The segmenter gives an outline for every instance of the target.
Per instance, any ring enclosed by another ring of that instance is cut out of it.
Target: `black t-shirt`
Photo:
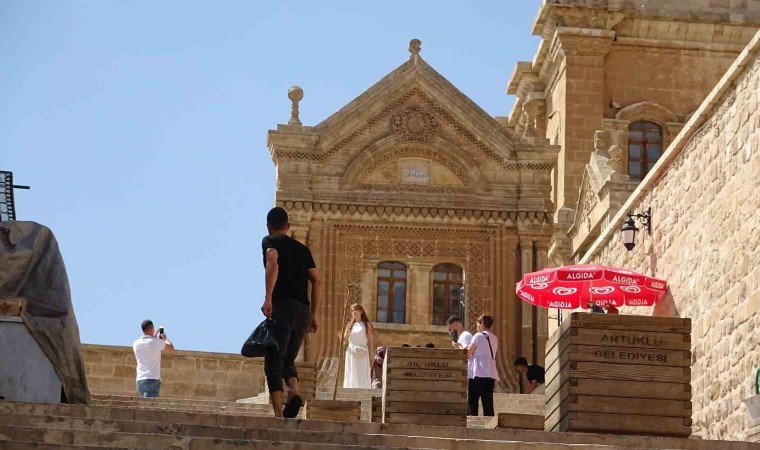
[[[528,370],[526,374],[526,377],[529,382],[535,380],[539,384],[545,384],[545,368],[534,364],[528,366]]]
[[[309,305],[307,290],[308,286],[307,271],[316,267],[310,251],[305,245],[285,235],[270,235],[263,238],[262,247],[264,267],[266,267],[266,251],[270,248],[276,249],[278,253],[278,275],[273,292],[272,301],[275,302],[287,299],[293,299]]]

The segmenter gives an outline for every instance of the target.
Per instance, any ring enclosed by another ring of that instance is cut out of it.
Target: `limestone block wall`
[[[263,370],[263,358],[248,359],[235,354],[213,353],[177,350],[163,353],[161,375],[162,379],[161,396],[172,398],[210,399],[232,401],[255,396],[263,390],[264,383]],[[91,394],[101,394],[138,395],[135,387],[136,361],[131,347],[84,344],[83,349],[86,373]]]
[[[714,439],[746,439],[748,431],[747,415],[742,400],[749,397],[754,370],[760,363],[760,195],[760,111],[757,106],[760,95],[760,34],[758,32],[667,150],[656,166],[639,186],[582,260],[628,268],[667,279],[671,290],[665,300],[650,311],[640,308],[628,312],[693,318],[692,351],[693,432],[700,437]],[[626,251],[619,238],[619,231],[629,211],[640,211],[650,206],[654,215],[652,236],[640,232],[634,251]]]

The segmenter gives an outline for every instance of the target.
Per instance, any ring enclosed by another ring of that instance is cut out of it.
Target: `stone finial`
[[[537,137],[537,122],[541,113],[543,103],[542,100],[536,99],[527,99],[523,104],[523,110],[525,118],[525,127],[523,131],[523,137],[529,138],[533,138]]]
[[[288,124],[293,125],[301,125],[301,122],[299,118],[299,103],[303,98],[303,89],[298,86],[294,86],[288,89],[288,98],[292,101],[291,113],[291,117]]]
[[[411,54],[410,58],[411,58],[419,54],[421,50],[421,40],[415,38],[410,41],[409,46],[409,51]]]

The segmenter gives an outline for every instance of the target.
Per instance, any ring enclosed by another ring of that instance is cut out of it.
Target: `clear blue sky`
[[[265,144],[266,132],[289,119],[288,86],[302,85],[301,120],[306,125],[317,125],[407,59],[409,39],[421,38],[423,58],[491,115],[508,115],[513,100],[505,94],[506,82],[517,60],[531,60],[538,41],[530,33],[539,0],[338,2],[318,1],[259,2],[129,1],[50,1],[4,0],[0,6],[0,169],[14,171],[16,183],[32,185],[31,191],[16,191],[18,220],[34,220],[49,226],[57,236],[67,266],[82,342],[128,346],[140,333],[139,322],[147,317],[164,326],[179,349],[236,352],[260,318],[264,284],[259,242],[265,233],[264,218],[274,199],[274,168]]]

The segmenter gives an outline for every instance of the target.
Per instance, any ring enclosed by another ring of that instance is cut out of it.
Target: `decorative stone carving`
[[[608,156],[608,141],[609,133],[605,130],[596,130],[594,134],[594,151],[598,154],[604,156]]]
[[[537,129],[538,118],[543,115],[543,111],[545,108],[543,98],[527,98],[523,104],[523,109],[526,122],[523,137],[530,138],[534,138],[538,136]]]
[[[618,145],[614,145],[609,148],[608,153],[609,157],[608,166],[613,172],[617,173],[621,173],[625,172],[624,163],[624,153],[622,148]]]
[[[429,142],[437,133],[439,125],[434,117],[421,109],[417,108],[411,108],[403,111],[395,116],[392,123],[394,131],[398,139],[402,141],[419,142]]]

